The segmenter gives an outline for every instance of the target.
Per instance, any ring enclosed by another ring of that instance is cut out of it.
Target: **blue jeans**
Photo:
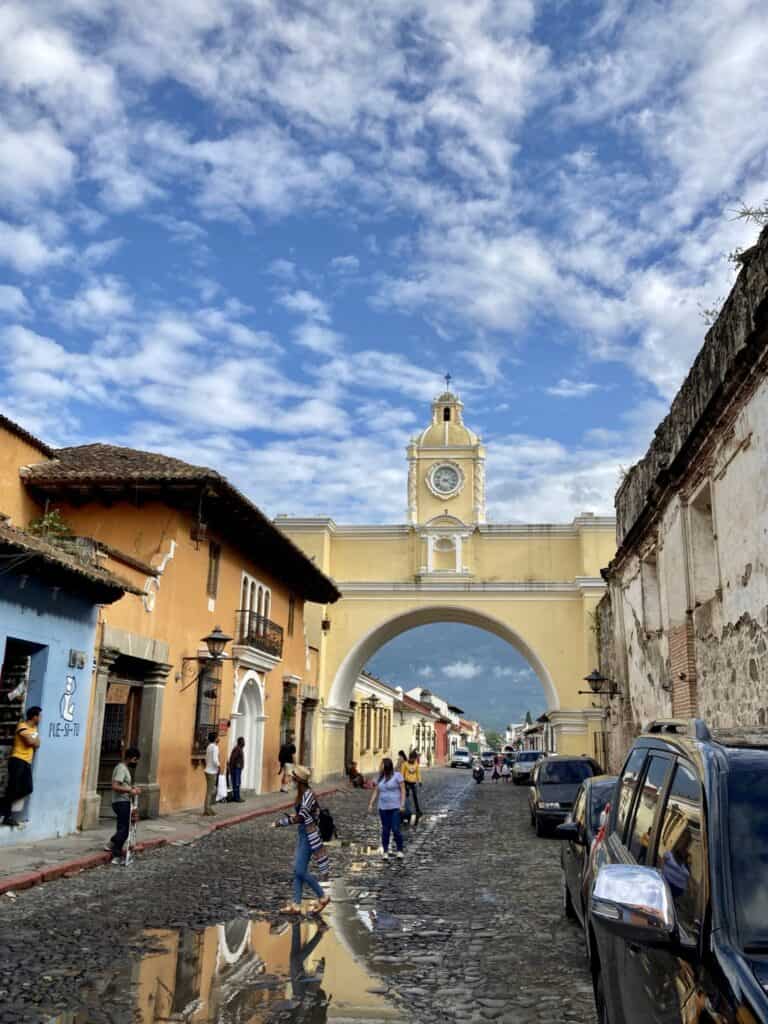
[[[398,851],[402,851],[403,847],[403,839],[400,827],[400,809],[384,810],[379,810],[382,828],[382,845],[384,852],[388,852],[390,839],[390,834],[394,835],[396,847]]]
[[[316,878],[308,870],[311,854],[311,850],[306,831],[302,824],[298,828],[297,844],[294,865],[294,904],[301,904],[304,883],[308,886],[320,900],[324,897],[324,892]]]
[[[230,768],[230,777],[232,788],[232,799],[237,802],[240,798],[240,790],[242,775],[242,768]]]

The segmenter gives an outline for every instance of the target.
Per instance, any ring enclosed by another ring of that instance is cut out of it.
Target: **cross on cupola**
[[[450,386],[453,380],[451,373],[446,373],[444,378],[446,385],[446,391],[450,391]]]

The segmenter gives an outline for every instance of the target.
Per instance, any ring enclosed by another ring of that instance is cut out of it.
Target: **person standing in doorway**
[[[320,807],[310,785],[310,770],[304,766],[294,765],[292,769],[292,778],[296,787],[296,800],[293,815],[286,814],[272,824],[274,828],[298,825],[297,843],[293,870],[293,902],[280,909],[281,913],[300,914],[304,884],[319,898],[310,909],[310,913],[321,914],[330,902],[330,897],[325,894],[319,882],[309,871],[310,859],[314,853],[322,877],[329,874],[329,865],[318,826]]]
[[[137,796],[139,791],[134,785],[131,769],[135,767],[140,757],[140,751],[135,747],[128,747],[123,758],[113,769],[111,785],[112,791],[112,807],[117,819],[117,829],[106,848],[112,853],[112,863],[118,864],[122,862],[123,848],[130,831],[132,797]]]
[[[278,756],[279,766],[279,774],[281,778],[280,792],[288,792],[287,784],[289,767],[293,765],[296,753],[296,747],[292,742],[286,741],[280,748]]]
[[[209,732],[205,758],[205,782],[206,786],[204,808],[203,814],[208,817],[216,814],[213,805],[216,799],[217,784],[220,767],[220,757],[218,743],[218,737],[216,732]]]
[[[243,737],[239,737],[230,755],[228,765],[230,778],[232,789],[232,802],[244,802],[240,794],[240,790],[244,765],[244,754],[245,740]]]
[[[400,828],[400,816],[405,804],[406,796],[403,776],[395,770],[391,758],[384,758],[377,783],[368,805],[368,809],[371,813],[377,798],[382,831],[382,854],[385,860],[389,858],[389,848],[390,836],[394,835],[397,858],[403,859],[403,840]]]
[[[405,783],[406,799],[406,803],[412,802],[412,807],[415,811],[411,815],[409,824],[414,825],[422,815],[418,794],[418,789],[422,782],[420,766],[415,751],[405,763],[401,772]]]
[[[33,706],[27,709],[26,718],[17,725],[14,736],[14,740],[8,762],[8,777],[5,795],[0,804],[0,814],[2,814],[2,824],[12,827],[17,827],[20,821],[13,815],[22,809],[25,800],[33,791],[32,765],[36,750],[40,748],[39,727],[42,711],[40,706]]]

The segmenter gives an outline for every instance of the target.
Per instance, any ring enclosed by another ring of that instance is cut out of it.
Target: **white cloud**
[[[18,226],[0,220],[0,263],[5,263],[21,274],[35,274],[54,264],[60,263],[70,254],[67,247],[48,243],[33,226]]]
[[[355,273],[359,268],[359,259],[353,255],[336,256],[329,262],[332,270],[338,273],[345,274]]]
[[[566,378],[561,378],[556,384],[545,388],[546,393],[555,397],[566,398],[580,398],[587,397],[600,387],[596,383],[588,381],[577,381]]]
[[[133,310],[133,299],[123,281],[113,274],[90,280],[71,300],[59,307],[60,313],[75,324],[82,325],[108,326],[114,321],[129,316]]]
[[[29,314],[30,308],[26,298],[22,290],[18,287],[7,285],[0,285],[0,313],[16,317],[24,317]]]
[[[285,308],[294,313],[300,314],[321,323],[327,323],[331,320],[327,304],[322,299],[303,289],[299,289],[293,292],[285,293],[276,300]]]
[[[0,186],[5,202],[26,204],[41,196],[58,194],[70,184],[75,170],[76,158],[63,142],[51,124],[42,120],[35,124],[14,128],[0,117]]]
[[[441,673],[449,678],[467,680],[475,678],[483,672],[482,666],[475,662],[468,660],[458,660],[441,668]]]
[[[432,678],[435,673],[434,668],[430,665],[425,665],[417,670],[417,675],[422,678],[427,679]]]

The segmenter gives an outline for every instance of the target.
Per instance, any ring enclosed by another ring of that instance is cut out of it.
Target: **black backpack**
[[[337,832],[332,814],[327,808],[321,808],[319,813],[318,822],[318,829],[323,842],[329,842],[337,836]]]

